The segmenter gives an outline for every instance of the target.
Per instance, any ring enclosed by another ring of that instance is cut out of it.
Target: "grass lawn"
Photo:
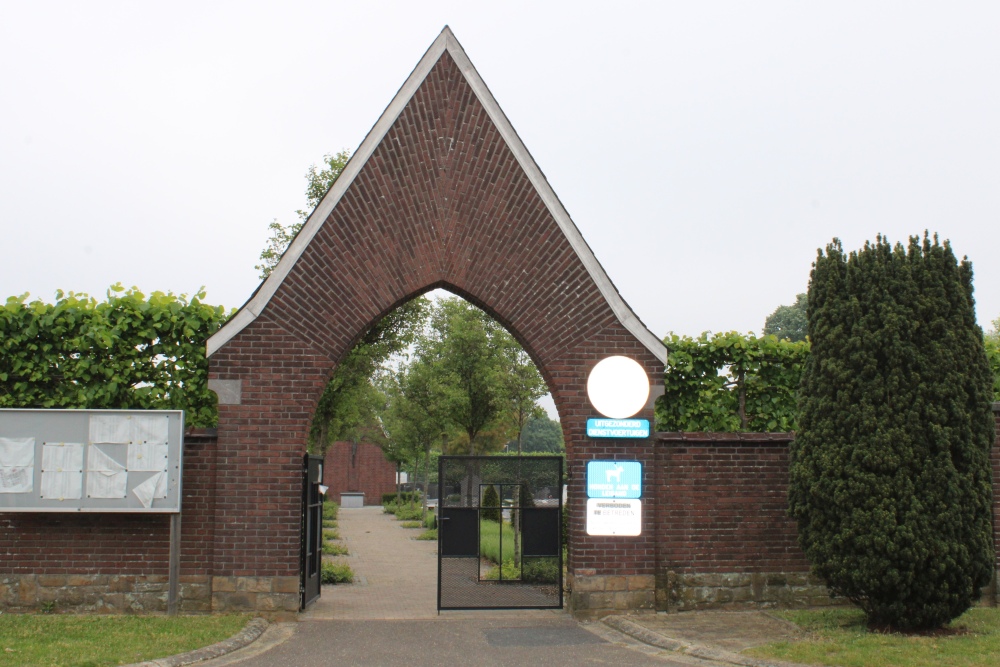
[[[808,664],[853,667],[993,667],[1000,664],[1000,608],[973,608],[946,627],[957,632],[930,636],[870,633],[866,630],[863,613],[856,609],[839,608],[835,609],[779,612],[780,616],[794,622],[810,634],[810,639],[797,642],[782,642],[747,650],[745,654],[756,657],[767,657]]]
[[[104,667],[151,660],[204,647],[231,637],[244,627],[250,617],[246,615],[215,615],[170,617],[162,616],[106,616],[2,614],[0,618],[0,666],[36,667]]]
[[[496,564],[506,561],[514,559],[514,537],[513,528],[508,522],[497,523],[493,521],[482,519],[480,523],[480,555]],[[503,553],[499,553],[502,545]]]

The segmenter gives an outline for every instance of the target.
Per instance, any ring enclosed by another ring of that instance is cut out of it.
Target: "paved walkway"
[[[352,509],[339,509],[338,525],[342,540],[351,554],[343,559],[355,572],[355,584],[323,585],[320,598],[304,613],[300,615],[300,621],[340,619],[363,620],[425,619],[437,617],[437,541],[419,541],[414,539],[422,530],[402,528],[394,516],[384,513],[380,506]]]
[[[299,623],[274,625],[256,642],[232,654],[200,664],[206,667],[237,665],[244,667],[358,665],[411,666],[472,663],[487,666],[551,664],[556,665],[704,666],[729,664],[766,665],[766,661],[752,661],[730,652],[771,639],[786,638],[794,632],[786,625],[760,613],[715,613],[655,614],[608,619],[603,623],[578,623],[562,610],[494,610],[437,612],[437,542],[416,541],[419,529],[405,529],[379,507],[339,510],[339,531],[351,555],[345,558],[356,574],[355,584],[323,586],[321,598],[299,617]]]

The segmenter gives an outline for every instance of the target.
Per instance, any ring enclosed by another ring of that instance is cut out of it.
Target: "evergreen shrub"
[[[500,524],[502,515],[500,505],[500,498],[496,488],[492,485],[488,485],[483,492],[481,504],[480,519],[490,521]]]
[[[819,254],[812,271],[808,297],[808,328],[811,346],[801,386],[799,429],[791,449],[789,509],[798,522],[800,542],[816,573],[823,578],[832,592],[860,606],[872,627],[912,630],[936,628],[966,611],[990,580],[993,558],[989,453],[993,443],[992,380],[973,307],[971,263],[957,262],[948,243],[911,238],[907,248],[881,238],[846,257],[837,239]]]

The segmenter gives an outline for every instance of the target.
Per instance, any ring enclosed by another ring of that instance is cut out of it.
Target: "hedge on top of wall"
[[[759,338],[754,335],[731,332],[712,334],[705,332],[696,339],[671,334],[663,341],[670,350],[664,378],[665,394],[656,404],[656,427],[657,431],[766,432],[793,431],[796,426],[796,397],[809,347],[808,342],[792,342],[767,335]]]
[[[213,426],[217,419],[215,394],[207,389],[208,361],[205,355],[205,342],[228,318],[224,308],[203,303],[204,290],[190,297],[153,291],[148,297],[134,288],[127,290],[119,284],[109,288],[105,302],[83,294],[57,292],[55,303],[27,300],[28,295],[10,297],[0,309],[0,408],[185,409],[187,426]]]

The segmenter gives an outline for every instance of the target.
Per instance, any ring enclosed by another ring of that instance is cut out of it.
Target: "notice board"
[[[183,411],[112,410],[0,409],[0,512],[107,512],[176,513],[180,511],[183,438]]]

